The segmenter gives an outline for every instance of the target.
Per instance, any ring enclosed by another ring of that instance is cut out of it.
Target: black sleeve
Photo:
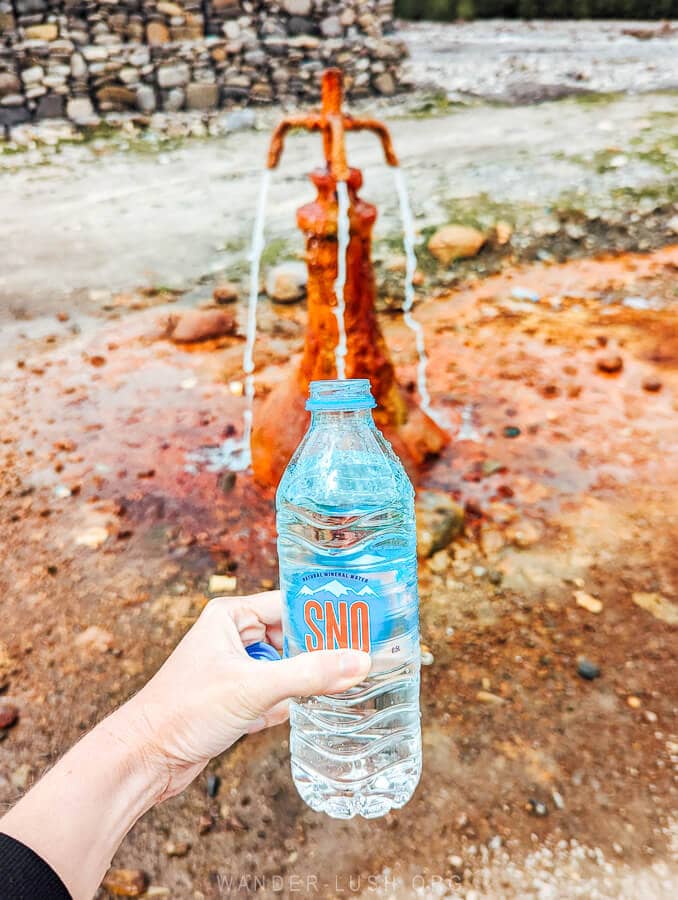
[[[59,877],[49,865],[31,849],[18,841],[4,834],[0,834],[0,900],[71,900],[71,896]]]

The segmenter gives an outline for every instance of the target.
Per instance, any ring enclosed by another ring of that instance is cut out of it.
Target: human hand
[[[345,690],[367,677],[370,666],[370,655],[356,650],[317,651],[278,661],[257,661],[248,657],[245,646],[263,640],[282,650],[281,599],[279,590],[246,597],[218,598],[211,601],[159,671],[137,695],[118,711],[116,717],[122,716],[135,744],[143,749],[147,765],[161,778],[163,789],[158,801],[173,796],[185,788],[202,770],[210,759],[222,752],[242,736],[286,720],[289,697],[336,693]]]

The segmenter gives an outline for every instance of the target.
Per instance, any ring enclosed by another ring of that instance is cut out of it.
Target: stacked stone
[[[200,40],[205,33],[204,17],[200,0],[188,0],[180,3],[167,0],[140,0],[146,23],[146,38],[149,44],[159,45],[171,42]]]
[[[402,44],[385,36],[391,25],[392,2],[381,0],[176,0],[0,0],[0,127],[38,118],[65,116],[79,124],[95,123],[100,114],[125,111],[149,114],[155,111],[206,110],[239,104],[281,102],[288,105],[317,100],[321,70],[335,64],[344,70],[348,95],[358,96],[370,93],[392,94],[398,86]]]

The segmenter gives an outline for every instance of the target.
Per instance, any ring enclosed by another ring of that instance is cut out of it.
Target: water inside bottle
[[[367,380],[313,382],[311,388],[312,426],[289,464],[278,491],[278,542],[284,603],[285,654],[289,656],[321,649],[352,647],[369,651],[373,666],[367,681],[342,694],[294,701],[290,710],[292,770],[294,781],[303,799],[314,809],[339,818],[379,816],[408,802],[422,771],[419,708],[419,647],[416,546],[412,487],[399,461],[372,421],[373,402]]]

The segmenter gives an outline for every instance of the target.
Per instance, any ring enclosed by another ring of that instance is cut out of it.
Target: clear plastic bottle
[[[307,407],[312,413],[311,425],[285,471],[277,493],[277,518],[281,587],[283,594],[285,656],[316,650],[349,647],[370,651],[373,665],[368,680],[345,693],[293,702],[290,710],[292,773],[298,792],[309,806],[337,818],[377,817],[404,805],[413,793],[421,773],[421,745],[419,699],[420,648],[419,641],[416,545],[413,489],[397,457],[374,423],[371,410],[375,405],[368,380],[312,381]]]

